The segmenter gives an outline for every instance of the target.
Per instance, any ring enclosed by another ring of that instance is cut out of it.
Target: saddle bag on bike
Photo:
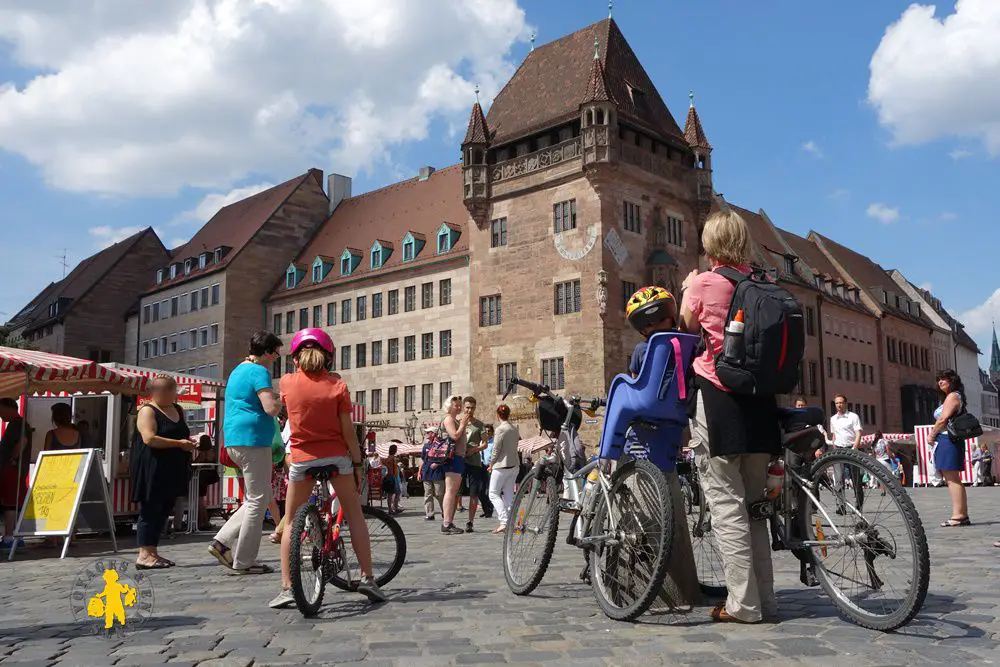
[[[714,271],[734,283],[735,289],[726,322],[722,353],[715,360],[716,371],[721,383],[735,393],[750,395],[770,395],[790,393],[796,388],[800,378],[799,371],[804,352],[805,332],[803,309],[793,295],[786,289],[768,278],[762,270],[754,269],[749,276],[731,267],[718,267]]]
[[[428,459],[433,462],[443,462],[451,459],[454,455],[455,443],[442,425],[436,432],[429,434],[425,444],[428,448]]]

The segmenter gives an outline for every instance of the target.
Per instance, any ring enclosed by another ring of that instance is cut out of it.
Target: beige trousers
[[[424,496],[424,504],[425,516],[435,516],[435,510],[434,501],[436,498],[443,515],[443,504],[445,489],[445,484],[444,480],[433,481],[423,480]]]
[[[747,505],[764,497],[770,454],[751,454],[711,457],[708,446],[708,431],[702,394],[699,391],[695,416],[691,423],[691,448],[695,451],[698,470],[712,516],[712,527],[722,557],[728,591],[726,610],[731,616],[747,622],[758,622],[765,616],[773,616],[778,612],[774,591],[769,533],[766,521],[749,521]]]

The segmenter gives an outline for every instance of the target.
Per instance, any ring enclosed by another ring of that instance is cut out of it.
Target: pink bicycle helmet
[[[294,356],[301,348],[310,344],[314,344],[322,349],[332,358],[334,354],[334,345],[332,339],[326,332],[319,328],[305,328],[298,331],[293,338],[291,345],[291,354]]]

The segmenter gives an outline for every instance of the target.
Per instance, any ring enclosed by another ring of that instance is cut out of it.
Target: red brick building
[[[473,324],[471,374],[474,393],[484,398],[500,394],[506,379],[515,375],[581,394],[603,394],[611,377],[625,369],[638,336],[623,318],[624,299],[636,288],[652,281],[676,289],[685,273],[698,265],[699,232],[712,200],[711,148],[692,105],[682,132],[614,21],[608,18],[532,51],[497,97],[485,117],[478,104],[474,105],[463,147],[463,198],[475,224],[470,231]]]

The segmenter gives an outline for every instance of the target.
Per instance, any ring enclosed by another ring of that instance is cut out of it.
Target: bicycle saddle
[[[319,466],[308,468],[305,474],[317,481],[326,481],[339,475],[339,467],[334,464],[333,465]]]

